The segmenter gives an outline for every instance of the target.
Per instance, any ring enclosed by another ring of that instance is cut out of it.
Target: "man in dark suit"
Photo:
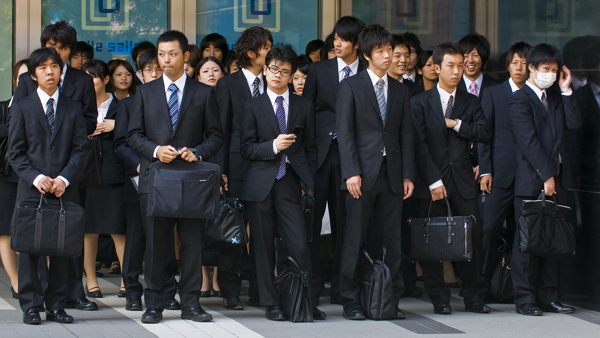
[[[345,210],[344,195],[339,186],[341,179],[341,166],[336,127],[335,123],[336,115],[335,105],[339,82],[360,72],[364,69],[358,57],[358,35],[366,25],[357,18],[347,16],[340,19],[334,27],[334,45],[336,53],[336,58],[312,64],[308,73],[302,96],[313,101],[315,108],[318,154],[318,169],[316,179],[312,239],[310,243],[311,254],[313,302],[315,306],[319,304],[319,298],[324,286],[324,268],[320,251],[321,244],[320,237],[322,226],[322,221],[327,205],[329,210],[329,214],[334,246],[334,256],[331,287],[331,302],[341,304],[340,293],[339,270],[345,220]]]
[[[368,69],[340,84],[336,101],[336,119],[342,167],[342,189],[346,191],[346,225],[340,269],[341,291],[344,308],[344,318],[352,320],[364,320],[365,316],[359,303],[360,286],[354,280],[362,244],[365,238],[370,216],[374,212],[375,220],[371,226],[376,227],[379,247],[386,246],[385,262],[389,267],[392,279],[396,309],[395,319],[404,319],[405,315],[397,306],[404,290],[404,286],[400,270],[401,258],[401,246],[402,200],[411,196],[414,188],[414,151],[408,89],[397,81],[390,79],[387,74],[393,55],[393,37],[383,26],[375,24],[365,28],[359,36],[359,48],[370,65]]]
[[[79,194],[76,177],[85,153],[86,134],[85,123],[80,104],[58,91],[63,63],[58,53],[53,48],[43,48],[35,51],[30,55],[28,69],[31,79],[38,84],[37,89],[27,97],[14,102],[11,109],[11,120],[9,130],[9,160],[12,167],[19,176],[17,201],[32,197],[39,198],[42,193],[48,198],[62,198],[66,201],[79,203]],[[69,323],[74,320],[64,310],[67,288],[68,257],[50,257],[50,266],[46,267],[46,257],[24,253],[19,254],[19,301],[23,312],[23,322],[27,324],[41,324],[39,312],[46,305],[46,319],[62,323]],[[44,270],[42,274],[38,275],[38,269]],[[43,283],[47,285],[44,291]]]
[[[149,184],[149,166],[155,159],[167,164],[180,156],[184,161],[193,162],[214,156],[223,143],[223,136],[218,113],[218,107],[212,88],[188,78],[183,69],[185,63],[189,57],[187,38],[180,31],[167,31],[157,39],[158,58],[160,66],[164,73],[161,78],[140,87],[135,95],[129,123],[127,142],[131,148],[141,156],[139,187],[142,215],[147,215],[147,208]],[[198,302],[202,281],[202,256],[201,233],[204,220],[183,218],[147,217],[145,280],[147,284],[145,299],[147,310],[142,317],[142,323],[157,323],[161,321],[168,296],[164,288],[164,279],[168,252],[171,247],[169,239],[175,224],[181,241],[180,259],[181,263],[181,281],[179,285],[182,313],[181,318],[200,322],[212,320],[212,316],[204,311]],[[196,148],[197,155],[192,152],[187,148]]]
[[[225,142],[215,157],[215,162],[221,166],[222,174],[226,182],[225,190],[229,198],[236,198],[240,196],[242,183],[249,162],[241,156],[240,148],[241,118],[245,102],[257,97],[265,91],[266,84],[262,74],[265,63],[265,58],[273,43],[272,33],[262,27],[256,26],[244,31],[236,42],[237,63],[240,70],[219,80],[215,88],[221,120],[224,132]],[[243,310],[243,305],[239,298],[241,289],[240,262],[241,248],[222,250],[219,254],[217,279],[223,298],[223,304],[226,309]],[[250,257],[251,265],[250,296],[249,303],[254,306],[259,304],[254,273],[255,267],[253,250],[254,246],[252,236],[250,236]]]
[[[91,76],[66,64],[72,49],[77,42],[77,31],[65,21],[61,21],[54,24],[46,26],[41,35],[41,46],[53,48],[58,52],[63,62],[59,91],[65,95],[81,104],[85,121],[87,136],[95,132],[98,113],[97,109],[96,98],[93,81]],[[85,294],[82,281],[83,271],[83,252],[81,256],[69,259],[67,300],[66,307],[81,310],[98,310],[97,304],[88,300]],[[19,85],[15,91],[13,100],[18,100],[27,97],[36,91],[38,85],[27,72],[19,76]]]
[[[414,97],[411,102],[415,137],[417,172],[415,195],[417,199],[417,216],[423,218],[428,216],[428,210],[432,204],[431,216],[447,216],[445,197],[449,202],[454,215],[471,215],[480,220],[477,202],[478,187],[474,179],[469,153],[469,141],[488,142],[492,133],[477,98],[458,88],[463,68],[463,56],[458,46],[450,41],[437,46],[433,54],[434,67],[439,76],[439,81],[436,87]],[[487,313],[491,310],[478,297],[484,290],[480,277],[481,271],[481,224],[475,223],[472,230],[473,257],[471,261],[455,262],[462,279],[463,296],[466,310],[478,313]],[[440,314],[450,314],[450,289],[444,281],[442,262],[422,262],[423,278],[426,291],[434,307],[434,312]]]
[[[553,86],[560,68],[561,60],[560,53],[556,47],[545,44],[540,44],[531,49],[527,56],[527,69],[529,76],[525,86],[514,95],[508,106],[507,113],[509,126],[517,146],[514,207],[517,224],[521,214],[521,208],[524,200],[537,200],[541,191],[548,196],[556,195],[557,203],[563,205],[567,205],[567,189],[573,185],[573,178],[571,165],[565,142],[565,130],[581,129],[582,122],[579,110],[571,96],[571,74],[567,67],[563,65],[558,82],[561,94]],[[559,313],[573,313],[575,308],[563,305],[559,302],[558,287],[558,259],[541,257],[519,252],[519,236],[515,236],[512,254],[511,276],[515,293],[514,300],[517,312],[526,315],[540,316],[545,311]]]
[[[527,79],[526,66],[526,57],[531,46],[524,42],[518,42],[509,49],[507,59],[507,66],[510,76],[508,80],[500,84],[487,88],[483,92],[481,102],[486,119],[492,131],[492,137],[489,143],[482,143],[478,144],[479,159],[481,176],[480,189],[487,193],[483,209],[483,255],[482,278],[487,291],[497,250],[496,244],[502,229],[504,221],[507,220],[508,230],[512,236],[514,229],[512,206],[514,195],[514,180],[516,169],[516,147],[507,122],[507,109],[508,103],[516,91],[523,87]]]
[[[311,101],[289,93],[288,85],[290,77],[297,69],[297,56],[290,46],[278,47],[271,48],[266,57],[264,72],[268,88],[265,93],[246,103],[241,119],[240,140],[241,155],[249,162],[241,190],[240,199],[245,201],[251,230],[255,243],[258,285],[261,305],[266,306],[266,317],[270,320],[285,320],[276,288],[273,284],[275,262],[274,240],[276,231],[282,240],[283,249],[307,274],[309,282],[311,278],[310,254],[307,242],[307,229],[304,223],[300,202],[303,194],[312,192],[314,188],[314,179],[317,169],[317,148],[315,140],[315,131],[314,108]],[[326,315],[313,306],[314,319],[325,319]]]
[[[395,45],[393,55],[391,66],[389,70],[388,75],[407,86],[409,90],[410,98],[420,93],[423,92],[423,88],[414,82],[403,77],[405,76],[407,71],[407,67],[412,63],[410,48],[410,43],[406,36],[395,34],[393,36]]]
[[[137,45],[133,48],[131,54],[132,60],[136,68],[136,72],[134,80],[137,86],[145,83],[143,72],[143,68],[141,68],[139,60],[144,53],[149,50],[155,50],[156,46],[152,43],[148,41],[142,41]]]
[[[422,76],[418,72],[417,66],[418,60],[420,56],[423,51],[420,41],[417,35],[411,32],[407,31],[401,35],[404,39],[408,41],[409,51],[410,57],[405,74],[403,74],[403,78],[418,85],[419,87],[423,88]]]

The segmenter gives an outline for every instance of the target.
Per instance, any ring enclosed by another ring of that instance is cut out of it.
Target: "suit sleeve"
[[[130,114],[127,136],[127,142],[129,146],[141,156],[152,162],[155,148],[160,145],[150,140],[146,135],[144,110],[145,112],[144,101],[144,94],[142,90],[143,85],[135,96]]]
[[[423,178],[426,185],[429,186],[443,178],[443,176],[438,166],[433,160],[432,156],[429,150],[429,146],[427,140],[427,135],[425,117],[426,112],[421,102],[419,102],[419,95],[411,100],[412,121],[414,128],[413,132],[414,138],[414,144],[416,156],[416,169]]]
[[[303,132],[303,136],[304,148],[308,161],[313,179],[316,177],[318,166],[317,143],[316,142],[316,129],[315,110],[314,105],[311,101],[309,111],[307,116],[306,125]]]
[[[582,128],[582,119],[579,108],[574,99],[573,96],[574,95],[566,96],[561,95],[563,102],[565,119],[565,123],[566,129],[571,130],[576,130]]]
[[[60,176],[64,177],[70,182],[77,182],[77,175],[84,159],[85,153],[85,146],[87,141],[86,122],[84,118],[81,106],[77,103],[77,111],[71,144],[70,147],[70,155],[69,160],[65,168],[61,171]]]
[[[458,136],[462,138],[467,139],[473,142],[485,143],[489,142],[491,135],[491,130],[488,124],[482,108],[481,104],[479,100],[475,98],[475,103],[473,107],[473,111],[469,116],[467,115],[465,119],[462,120],[462,124],[458,132]]]
[[[405,92],[402,121],[400,135],[401,139],[400,142],[402,150],[402,170],[403,180],[408,180],[415,181],[415,173],[414,144],[413,129],[412,114],[408,89]]]
[[[342,168],[342,179],[345,180],[351,177],[362,174],[360,166],[360,162],[355,142],[355,103],[354,94],[351,87],[347,81],[341,81],[336,100],[336,121],[338,145],[340,150],[340,156]]]
[[[40,170],[34,167],[34,166],[27,156],[27,136],[23,112],[18,103],[13,103],[11,109],[11,120],[9,126],[8,145],[9,143],[9,162],[11,166],[22,180],[30,187],[33,185],[33,182],[37,176],[41,174]]]
[[[538,175],[544,182],[557,174],[556,169],[551,160],[544,150],[535,131],[535,125],[533,119],[531,110],[534,109],[528,103],[523,102],[526,98],[513,97],[508,106],[507,113],[508,123],[516,144],[528,163],[533,167]]]
[[[26,97],[30,94],[27,87],[27,81],[26,77],[29,77],[29,80],[31,80],[29,73],[24,73],[19,76],[19,84],[16,89],[13,98],[13,103],[19,99],[25,98]]]
[[[206,98],[204,113],[204,131],[205,137],[200,145],[196,145],[197,155],[201,156],[203,159],[207,159],[217,154],[217,153],[222,147],[224,142],[223,131],[220,118],[218,104],[215,95],[215,90],[211,88]]]
[[[140,163],[140,156],[127,145],[126,141],[127,131],[129,120],[129,113],[127,109],[127,105],[122,101],[119,102],[118,111],[115,121],[113,150],[116,158],[125,166],[128,172],[133,174],[137,172],[137,167]]]
[[[84,117],[85,121],[86,129],[88,135],[92,134],[96,128],[98,112],[97,107],[96,99],[96,95],[93,82],[92,77],[82,77],[81,84],[85,85],[84,86],[84,90],[83,99],[81,103]]]
[[[317,73],[315,65],[311,64],[305,83],[303,92],[302,96],[310,100],[315,103],[318,90]]]
[[[276,156],[273,151],[273,140],[268,140],[264,142],[259,142],[258,133],[258,122],[251,106],[250,101],[245,104],[241,120],[241,124],[245,127],[240,129],[240,152],[242,157],[247,160],[254,161],[263,161],[274,160]]]
[[[478,150],[480,170],[480,174],[492,174],[491,145],[491,141],[487,143],[478,143]],[[495,130],[494,129],[495,117],[494,104],[492,96],[489,90],[484,90],[481,102],[482,108],[488,125],[491,131]]]
[[[223,175],[228,175],[228,164],[230,144],[231,122],[231,107],[230,90],[227,81],[217,81],[216,89],[216,97],[223,134],[224,141],[222,146],[215,156],[215,163],[221,167],[221,171]]]

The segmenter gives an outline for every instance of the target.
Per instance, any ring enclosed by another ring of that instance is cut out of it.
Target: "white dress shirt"
[[[276,100],[278,96],[282,96],[283,100],[282,104],[285,112],[285,116],[286,126],[287,128],[289,113],[289,89],[284,93],[281,95],[279,95],[275,93],[269,89],[267,89],[267,93],[272,104],[274,113],[277,114],[277,105]],[[276,144],[274,139],[273,141],[273,151],[276,156],[279,152],[280,151],[276,148]],[[286,155],[286,163],[290,163],[289,159]]]
[[[187,76],[185,72],[180,78],[175,81],[171,81],[164,73],[163,76],[163,80],[165,89],[166,100],[168,104],[171,94],[172,94],[170,89],[169,91],[169,87],[173,82],[178,88],[177,94],[178,98],[179,108],[181,108],[182,100],[186,79]],[[155,148],[153,155],[154,158],[157,158],[157,150],[161,147],[160,145]]]
[[[143,78],[143,74],[138,71],[139,72],[135,72],[135,73],[137,77],[141,82],[143,85],[145,82]]]
[[[409,79],[414,83],[416,83],[416,73],[418,72],[414,71],[410,76],[408,76],[405,74],[407,73],[403,74],[403,79]]]
[[[109,97],[109,99],[108,99],[102,103],[101,103],[100,107],[97,108],[98,112],[97,123],[102,123],[106,117],[110,105],[114,98],[112,94],[110,93],[106,93]]]
[[[464,80],[466,85],[467,91],[468,93],[472,82],[475,82],[477,86],[476,89],[478,98],[480,96],[481,92],[481,87],[483,79],[483,73],[481,73],[479,77],[474,81],[471,81],[464,73],[463,76],[463,80]]]
[[[63,67],[60,79],[61,79],[60,86],[62,87],[63,83],[64,85],[64,80],[66,73],[68,67],[66,63]]]
[[[264,94],[264,80],[262,75],[256,76],[251,72],[245,68],[241,68],[242,71],[247,80],[248,86],[252,95],[254,87],[254,85],[253,84],[256,78],[259,78],[259,84],[258,89],[260,94]]]
[[[383,92],[384,90],[384,95],[386,102],[386,109],[387,111],[388,91],[388,78],[387,71],[382,78],[381,78],[380,78],[369,69],[367,67],[367,72],[373,84],[375,93],[377,96],[377,82],[381,79],[384,81]],[[383,156],[387,155],[385,147],[384,146],[383,152]],[[386,118],[388,118],[387,115]]]
[[[342,70],[347,66],[351,67],[350,68],[349,77],[357,74],[358,70],[359,63],[359,59],[357,58],[352,64],[348,65],[344,62],[341,58],[337,57],[338,70],[338,74],[339,82],[341,82],[345,76],[345,72]]]
[[[57,108],[57,104],[59,97],[59,93],[58,88],[52,96],[49,95],[40,88],[37,88],[37,93],[43,108],[45,114],[46,110],[47,103],[50,98],[54,98],[53,107],[56,122]],[[40,174],[33,180],[33,185],[37,188],[40,181],[46,175]],[[57,177],[63,180],[67,188],[71,184],[67,179],[62,176]]]
[[[572,76],[572,84],[575,89],[578,89],[586,85],[588,82],[587,78],[582,81],[581,81],[574,76]],[[591,84],[591,81],[590,82]]]

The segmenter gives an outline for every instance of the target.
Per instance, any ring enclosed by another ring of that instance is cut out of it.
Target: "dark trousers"
[[[219,251],[218,260],[218,265],[217,280],[221,292],[224,298],[235,297],[239,297],[241,289],[242,281],[240,274],[240,266],[241,248],[237,247],[231,249]],[[237,198],[240,193],[242,182],[242,180],[229,180],[227,196],[229,198]]]
[[[482,277],[485,283],[489,280],[497,254],[497,244],[505,219],[507,222],[512,235],[513,227],[514,214],[512,208],[514,197],[514,181],[508,188],[492,187],[492,194],[486,194],[485,201],[483,207],[484,211],[482,215],[483,219],[483,256]]]
[[[20,306],[23,312],[33,307],[40,307],[45,305],[48,310],[60,310],[64,309],[67,293],[67,273],[69,258],[63,257],[50,257],[50,263],[49,268],[46,264],[45,256],[33,255],[25,253],[19,253],[19,269],[18,273],[19,281],[18,289]],[[43,273],[38,273],[39,270],[43,270]]]
[[[312,230],[312,240],[309,244],[311,252],[312,276],[313,276],[312,287],[312,291],[314,295],[313,302],[313,306],[317,306],[319,297],[324,287],[324,269],[322,257],[320,254],[321,240],[322,220],[327,205],[329,209],[329,216],[334,247],[334,256],[331,286],[331,299],[339,298],[340,290],[339,270],[342,248],[345,217],[345,192],[340,189],[341,175],[341,164],[338,144],[335,142],[330,147],[324,162],[318,170],[315,182],[314,216]]]
[[[480,218],[477,198],[469,199],[464,199],[451,180],[450,184],[446,184],[446,189],[448,193],[448,199],[453,215],[465,216],[472,215],[478,220],[473,226],[472,237],[473,249],[472,260],[468,261],[464,261],[454,262],[462,280],[462,286],[464,303],[469,305],[478,300],[480,295],[484,290],[483,284],[481,280],[482,231],[482,227],[479,223]],[[436,305],[443,301],[450,302],[451,292],[444,279],[443,274],[443,262],[428,262],[420,261],[423,273],[423,278],[425,289],[432,303]],[[431,217],[447,216],[447,206],[445,200],[441,200],[433,203],[431,211]],[[417,213],[419,218],[423,218],[427,217],[431,199],[417,199]]]
[[[558,283],[559,279],[558,272],[558,259],[535,256],[519,252],[519,230],[517,229],[514,239],[511,260],[511,276],[515,293],[514,302],[517,307],[528,303],[532,303],[541,306],[548,305],[549,303],[559,301],[558,288]],[[515,218],[517,226],[519,227],[519,219],[521,216],[521,208],[524,200],[537,200],[539,196],[515,196],[514,200]],[[561,180],[561,175],[555,177],[556,197],[558,204],[567,205],[567,190],[562,187]]]
[[[307,272],[308,281],[312,280],[310,254],[307,242],[307,235],[301,205],[302,190],[299,182],[299,178],[292,168],[288,165],[287,172],[280,180],[276,180],[267,198],[261,202],[246,202],[247,212],[250,224],[251,234],[254,238],[254,248],[256,257],[257,280],[261,306],[268,306],[279,305],[280,302],[277,291],[274,285],[275,253],[274,237],[277,232],[282,241],[281,242],[289,256],[294,259],[301,269]]]
[[[375,215],[374,225],[378,232],[379,246],[386,246],[385,262],[391,273],[394,292],[394,300],[397,305],[404,290],[404,284],[400,270],[402,253],[401,252],[401,234],[403,195],[394,193],[391,189],[386,164],[382,163],[378,178],[373,188],[368,191],[362,191],[362,196],[357,199],[353,198],[351,194],[345,191],[346,215],[345,233],[342,251],[340,270],[340,283],[342,300],[344,307],[354,303],[359,303],[359,296],[360,288],[355,279],[359,256],[364,243],[369,225],[369,219],[373,211]]]
[[[181,273],[179,287],[179,292],[182,310],[199,307],[199,299],[202,282],[202,248],[201,234],[205,220],[198,219],[153,217],[146,217],[146,252],[145,279],[147,287],[144,293],[146,307],[163,310],[169,295],[165,286],[165,271],[170,268],[168,263],[169,257],[169,252],[173,250],[173,235],[175,223],[177,225],[177,230],[181,242],[180,253],[180,259]],[[141,194],[140,199],[142,214],[147,215],[148,194]]]
[[[410,259],[410,245],[411,237],[409,219],[417,217],[416,212],[416,198],[411,197],[403,201],[402,220],[401,236],[402,240],[402,253],[401,272],[405,286],[415,286],[417,281],[416,263]]]
[[[70,300],[86,298],[82,280],[84,270],[83,266],[84,252],[82,249],[80,256],[76,257],[69,257],[68,260],[67,279],[68,277],[67,286],[67,299]],[[79,189],[80,202],[82,207],[85,208],[85,203],[86,189]],[[83,242],[82,244],[81,244],[83,249]]]

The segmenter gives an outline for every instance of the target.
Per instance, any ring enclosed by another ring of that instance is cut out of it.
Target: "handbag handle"
[[[452,238],[453,234],[452,231],[453,219],[450,205],[447,197],[444,197],[447,207],[447,215],[446,219],[447,227],[447,244],[452,244]],[[431,199],[428,214],[428,216],[424,224],[425,228],[425,244],[428,245],[429,243],[429,230],[431,215],[431,210],[433,202]]]
[[[546,205],[546,197],[545,190],[543,189],[537,199],[542,201],[542,207],[545,207]],[[552,201],[553,201],[555,205],[557,205],[556,196],[556,194],[552,195]]]
[[[447,217],[452,217],[452,214],[450,205],[448,200],[445,196],[444,199],[447,205]],[[431,210],[433,202],[431,199],[428,213],[428,217],[430,220],[431,216]]]
[[[61,256],[64,252],[65,241],[66,221],[66,213],[63,204],[62,197],[59,197],[60,205],[59,220],[58,229],[58,233],[57,254]],[[40,194],[40,201],[36,213],[36,221],[34,237],[34,252],[39,252],[41,244],[43,217],[42,205],[44,198],[44,194]]]
[[[364,249],[361,250],[363,255],[367,260],[370,264],[370,266],[373,266],[373,261],[368,253],[366,249],[362,248]]]

